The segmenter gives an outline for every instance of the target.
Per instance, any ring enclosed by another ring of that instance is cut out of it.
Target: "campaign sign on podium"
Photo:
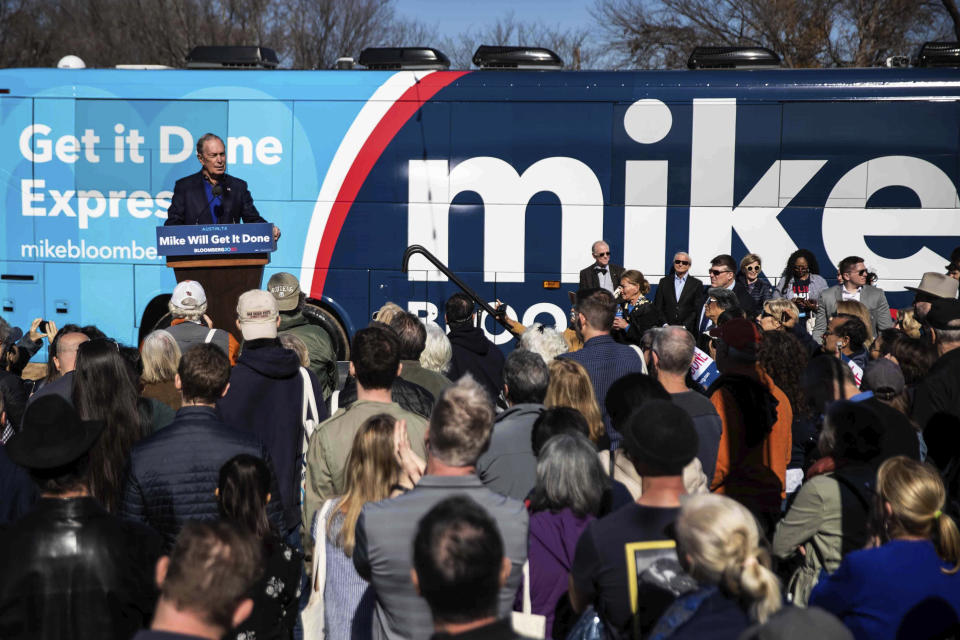
[[[277,249],[273,236],[273,225],[269,223],[253,223],[248,224],[178,225],[157,227],[156,231],[158,256],[199,256],[268,253]]]

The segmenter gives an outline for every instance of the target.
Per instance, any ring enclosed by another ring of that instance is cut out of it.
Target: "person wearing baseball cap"
[[[40,499],[34,508],[3,534],[0,556],[0,637],[49,638],[77,637],[124,640],[149,623],[156,597],[152,572],[162,549],[159,535],[147,527],[112,516],[91,496],[86,479],[90,449],[103,432],[103,422],[81,420],[76,410],[59,395],[47,395],[36,400],[25,411],[22,429],[7,442],[6,451],[14,462],[27,469],[40,490]]]
[[[960,459],[960,300],[938,299],[932,302],[925,321],[939,356],[922,381],[917,385],[913,405],[912,418],[923,431],[930,458],[942,471],[952,461]]]
[[[312,416],[318,423],[328,417],[326,403],[322,402],[321,388],[315,375],[307,369],[301,371],[300,360],[296,353],[283,347],[278,338],[278,327],[281,322],[277,300],[270,291],[255,289],[242,293],[237,302],[237,325],[244,339],[243,351],[231,372],[228,391],[217,403],[219,414],[226,424],[256,434],[266,446],[274,463],[286,524],[285,536],[297,531],[301,520],[300,499],[300,461],[304,431],[302,411],[306,380],[311,385],[320,415]],[[298,535],[287,539],[290,544],[300,550]]]
[[[953,300],[957,299],[959,281],[947,275],[926,271],[917,287],[906,287],[904,288],[915,293],[913,304],[916,320],[924,321],[933,301],[940,299]]]
[[[621,426],[623,437],[622,444],[641,479],[643,492],[637,500],[588,525],[578,541],[570,574],[570,601],[575,611],[582,612],[590,603],[604,613],[604,623],[623,632],[636,620],[642,633],[646,634],[676,596],[696,587],[695,582],[681,570],[676,553],[676,545],[669,532],[680,510],[681,498],[686,492],[683,479],[683,469],[696,458],[699,444],[697,433],[688,413],[668,400],[649,400],[631,413]],[[663,576],[674,576],[669,585],[663,582]]]
[[[786,469],[791,457],[793,411],[788,398],[774,383],[757,362],[757,353],[762,336],[756,324],[738,317],[710,331],[710,335],[718,339],[716,362],[721,375],[706,392],[720,416],[723,425],[714,476],[710,490],[732,497],[751,509],[766,527],[771,527],[779,517],[782,501],[785,497]]]
[[[337,356],[330,336],[324,328],[309,321],[303,313],[303,308],[305,297],[300,288],[299,282],[294,275],[286,272],[280,272],[272,275],[268,282],[267,289],[276,299],[280,317],[280,323],[277,334],[290,334],[299,338],[307,348],[310,363],[309,368],[317,377],[323,389],[323,399],[328,398],[337,387]]]
[[[198,281],[184,280],[177,284],[168,303],[168,309],[172,318],[171,326],[166,329],[176,340],[181,352],[185,353],[189,348],[197,344],[211,343],[219,347],[230,359],[231,365],[236,364],[240,348],[239,342],[227,331],[213,327],[212,321],[207,314],[208,302],[204,289]]]

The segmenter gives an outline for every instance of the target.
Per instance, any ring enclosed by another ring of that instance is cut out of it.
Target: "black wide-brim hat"
[[[83,421],[73,407],[60,395],[50,394],[39,397],[30,403],[25,412],[21,430],[7,442],[6,451],[13,462],[28,469],[52,469],[66,465],[78,459],[92,447],[104,428],[103,421]]]

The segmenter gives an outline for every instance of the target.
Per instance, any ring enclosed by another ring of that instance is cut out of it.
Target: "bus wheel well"
[[[314,299],[309,299],[303,302],[303,314],[310,323],[322,327],[330,337],[338,360],[343,361],[349,360],[350,352],[350,344],[349,337],[339,314],[321,301]]]

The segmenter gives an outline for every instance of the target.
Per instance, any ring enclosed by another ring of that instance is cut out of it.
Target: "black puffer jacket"
[[[232,457],[241,454],[250,454],[264,459],[272,466],[266,447],[253,435],[226,425],[220,421],[214,408],[201,406],[184,406],[177,412],[173,423],[133,446],[120,512],[121,517],[148,524],[162,535],[166,550],[172,548],[175,538],[186,520],[217,520],[219,516],[215,494],[221,466]],[[281,502],[273,499],[267,506],[271,521],[281,532],[284,526]],[[271,491],[272,495],[279,495],[274,476]]]
[[[149,624],[156,598],[154,567],[161,550],[161,538],[143,525],[124,521],[107,513],[91,498],[55,499],[41,499],[35,508],[0,537],[0,638],[127,640],[139,629]]]

